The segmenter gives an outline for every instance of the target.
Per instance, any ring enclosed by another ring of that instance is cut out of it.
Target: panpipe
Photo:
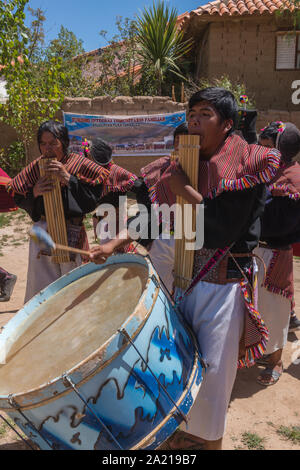
[[[47,229],[54,242],[61,245],[68,245],[66,222],[64,213],[60,182],[59,179],[51,175],[49,178],[54,183],[54,188],[50,191],[42,195],[43,196],[47,226]],[[62,250],[58,249],[52,250],[52,255],[51,259],[53,263],[65,263],[70,261],[69,254]],[[39,162],[40,175],[45,176],[48,165],[51,161],[56,160],[55,158],[42,158]]]
[[[190,283],[192,278],[194,258],[194,249],[186,250],[186,243],[192,244],[196,241],[191,240],[191,231],[196,232],[196,212],[193,207],[190,212],[184,210],[184,204],[189,204],[181,196],[177,196],[176,200],[175,231],[175,252],[174,275],[174,282],[175,286],[185,290]],[[183,170],[189,178],[191,186],[198,191],[199,154],[200,142],[200,137],[191,135],[179,135],[179,148],[176,156]],[[182,235],[180,238],[176,237],[177,230],[178,224],[182,231]],[[191,228],[190,233],[186,230],[189,226]],[[192,221],[189,219],[192,215]],[[171,159],[175,158],[172,155]]]

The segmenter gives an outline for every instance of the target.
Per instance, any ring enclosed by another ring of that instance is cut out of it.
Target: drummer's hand
[[[114,249],[110,243],[111,242],[109,242],[105,244],[97,247],[92,248],[90,252],[90,259],[93,263],[98,264],[102,264],[106,262],[107,258],[111,256],[113,254],[114,250]]]
[[[37,181],[33,188],[33,194],[35,198],[53,190],[53,188],[54,186],[52,181],[48,178],[45,176],[43,176]]]
[[[51,175],[57,177],[61,183],[61,184],[65,186],[68,185],[71,176],[68,172],[65,167],[60,161],[56,160],[51,160],[53,161],[50,161],[47,167],[46,172],[47,175]]]

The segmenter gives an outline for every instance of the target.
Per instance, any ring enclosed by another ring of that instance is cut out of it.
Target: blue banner
[[[90,144],[95,137],[101,137],[112,147],[114,156],[169,155],[173,150],[173,135],[175,128],[185,122],[186,118],[186,112],[176,112],[178,113],[150,115],[127,116],[107,115],[88,115],[68,113],[64,113],[64,124],[68,129],[70,137],[70,147],[72,151],[78,152],[82,151],[81,144],[83,140],[87,140]]]

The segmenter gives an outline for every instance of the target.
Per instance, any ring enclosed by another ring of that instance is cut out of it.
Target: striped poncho
[[[0,167],[0,212],[9,212],[14,211],[18,209],[13,199],[7,192],[6,188],[7,184],[11,181],[11,179]]]
[[[109,175],[109,171],[87,158],[74,153],[71,153],[64,156],[61,162],[69,173],[77,178],[80,182],[95,186],[98,184],[103,184]],[[18,194],[25,196],[31,188],[33,188],[40,177],[39,162],[43,157],[41,156],[27,166],[12,180],[7,185],[7,191],[13,195]]]

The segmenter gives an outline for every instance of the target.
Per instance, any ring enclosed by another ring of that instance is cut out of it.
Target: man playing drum
[[[194,94],[189,101],[188,128],[191,135],[200,135],[199,174],[198,188],[192,188],[188,178],[174,162],[167,168],[152,189],[156,194],[159,204],[166,203],[170,205],[176,201],[175,196],[179,195],[194,206],[201,204],[204,208],[204,248],[195,252],[193,273],[194,286],[189,295],[179,294],[181,298],[180,309],[196,335],[202,355],[209,365],[189,421],[189,432],[204,443],[204,449],[221,449],[228,406],[238,366],[242,367],[254,365],[256,358],[262,355],[266,345],[267,331],[251,300],[251,284],[253,273],[252,251],[258,244],[260,233],[260,221],[265,201],[265,185],[277,172],[280,162],[280,152],[249,144],[233,133],[238,109],[236,101],[231,93],[221,88],[207,88]],[[104,248],[94,250],[90,259],[100,263],[100,256],[109,256],[122,241],[119,237]],[[170,444],[172,448],[185,448],[185,443],[179,440]],[[208,269],[202,281],[199,275],[208,264],[214,268]],[[173,270],[174,260],[170,255],[169,270]]]

